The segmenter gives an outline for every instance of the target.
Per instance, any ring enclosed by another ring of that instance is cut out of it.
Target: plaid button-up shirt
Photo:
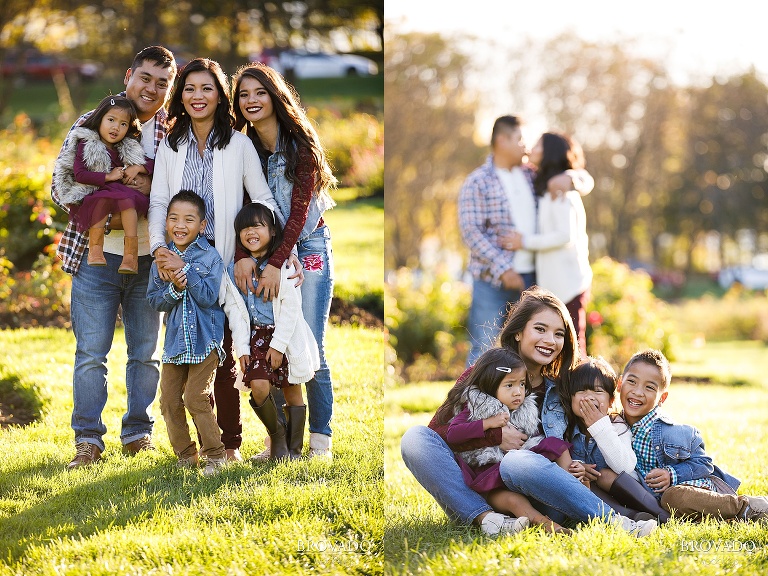
[[[62,261],[62,269],[72,275],[76,274],[80,266],[88,241],[87,231],[79,232],[74,224],[70,219],[59,242],[57,249],[57,255]],[[155,152],[166,133],[166,122],[167,116],[165,111],[162,107],[154,117],[154,146]],[[62,151],[66,147],[70,133],[75,128],[81,126],[94,111],[89,111],[81,116],[72,127],[67,135],[61,149]],[[63,210],[68,213],[69,209],[66,205],[61,203],[59,191],[52,184],[51,193],[52,200]],[[119,96],[125,96],[125,92],[121,92]]]
[[[497,287],[501,287],[501,277],[504,272],[514,268],[514,252],[503,250],[498,237],[511,231],[513,226],[509,201],[501,182],[496,174],[493,162],[493,156],[489,155],[484,165],[478,168],[469,175],[462,186],[459,196],[458,208],[459,224],[463,240],[470,250],[469,271],[475,279],[486,281]],[[533,181],[535,174],[531,168],[523,165],[522,169],[531,187],[531,194],[533,195]]]

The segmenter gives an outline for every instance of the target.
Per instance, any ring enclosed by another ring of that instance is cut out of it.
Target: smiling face
[[[657,366],[641,361],[635,361],[626,368],[619,388],[621,404],[624,411],[624,418],[630,425],[636,423],[645,416],[654,408],[662,404],[666,399],[668,393],[664,387],[664,381],[660,370]]]
[[[199,122],[212,121],[216,111],[219,99],[219,93],[214,76],[210,72],[204,71],[196,71],[188,74],[185,80],[182,90],[181,100],[186,112],[194,122]]]
[[[530,372],[539,372],[543,366],[548,365],[556,359],[563,349],[565,337],[565,325],[559,313],[549,307],[545,307],[533,314],[523,330],[519,335],[519,353]]]
[[[238,105],[245,119],[252,124],[256,124],[267,121],[277,122],[271,96],[261,82],[254,78],[249,76],[244,76],[241,81],[238,93]]]
[[[186,249],[205,229],[207,222],[201,215],[199,211],[199,207],[192,203],[187,201],[175,201],[170,204],[166,221],[166,231],[178,249],[182,251]]]
[[[134,70],[129,69],[126,73],[124,80],[126,96],[133,102],[138,112],[139,121],[145,122],[155,115],[160,108],[165,104],[169,89],[173,81],[172,71],[171,67],[162,67],[155,62],[146,60]]]
[[[573,413],[577,415],[581,413],[580,402],[584,400],[591,402],[603,415],[607,415],[613,399],[609,393],[602,387],[599,381],[595,381],[594,390],[580,390],[572,395],[571,406]]]
[[[249,226],[242,229],[239,234],[240,241],[247,251],[254,257],[260,257],[266,254],[271,240],[275,233],[265,222],[257,222]]]
[[[500,383],[497,390],[496,395],[498,400],[512,411],[518,408],[522,403],[525,397],[526,389],[526,371],[523,366],[507,374]]]
[[[118,107],[108,109],[102,118],[99,128],[99,135],[103,143],[111,146],[118,142],[122,141],[128,131],[131,118],[126,110]]]

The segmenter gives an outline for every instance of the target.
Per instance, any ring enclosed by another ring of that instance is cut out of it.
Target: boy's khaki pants
[[[210,403],[210,396],[219,359],[217,351],[213,350],[204,361],[198,364],[190,364],[178,365],[166,363],[162,364],[162,373],[160,383],[161,396],[160,400],[161,412],[164,418],[170,442],[176,455],[181,459],[193,457],[197,451],[195,443],[191,438],[186,416],[185,407],[189,412],[197,429],[202,446],[200,455],[212,459],[224,459],[226,455],[219,428]]]
[[[661,503],[662,507],[671,513],[674,511],[678,516],[698,520],[711,516],[727,519],[744,517],[748,504],[748,499],[744,496],[721,493],[693,486],[677,485],[669,488],[662,494]]]

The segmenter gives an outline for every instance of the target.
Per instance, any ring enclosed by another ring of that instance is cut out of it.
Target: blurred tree
[[[427,233],[437,235],[443,246],[458,247],[459,240],[456,207],[459,187],[466,175],[482,161],[483,151],[473,143],[473,136],[477,98],[465,84],[470,59],[458,50],[454,40],[435,34],[395,35],[385,39],[385,182],[386,210],[385,233],[385,269],[392,269],[404,266],[417,267],[422,239]]]

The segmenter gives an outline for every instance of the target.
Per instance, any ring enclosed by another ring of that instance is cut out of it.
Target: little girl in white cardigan
[[[234,283],[234,263],[229,266],[224,280],[226,287],[224,306],[233,336],[233,344],[244,376],[235,386],[250,393],[249,402],[269,433],[271,445],[270,459],[299,458],[302,452],[306,410],[300,385],[311,379],[319,366],[319,356],[317,344],[302,314],[300,290],[287,278],[294,273],[292,268],[281,267],[281,280],[278,295],[268,303],[251,293],[243,294]],[[282,228],[272,208],[265,203],[256,202],[243,206],[235,220],[236,241],[256,262],[261,272],[282,242]],[[286,403],[283,407],[286,419],[285,425],[280,421],[270,385],[283,389]]]

